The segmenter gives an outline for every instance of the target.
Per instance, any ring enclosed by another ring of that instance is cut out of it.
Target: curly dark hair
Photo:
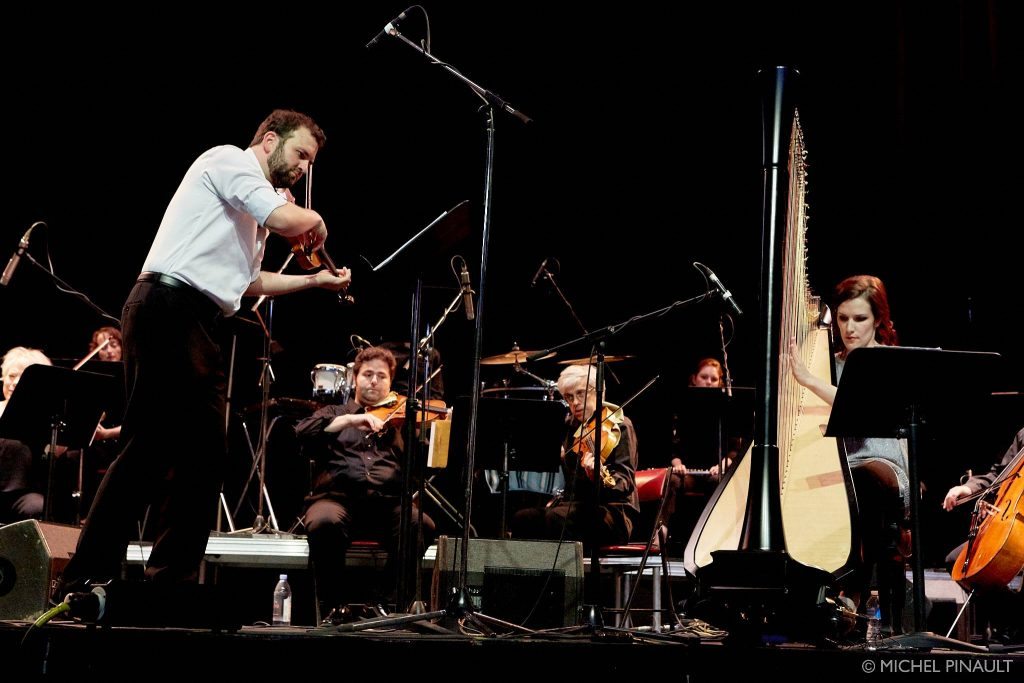
[[[397,363],[395,358],[391,351],[385,348],[379,347],[368,347],[359,352],[354,361],[353,371],[355,375],[359,374],[362,365],[367,362],[373,360],[383,360],[388,367],[390,378],[394,379]]]

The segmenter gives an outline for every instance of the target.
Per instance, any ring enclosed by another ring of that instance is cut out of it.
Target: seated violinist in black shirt
[[[404,445],[400,430],[368,410],[394,401],[396,396],[390,392],[397,362],[391,352],[378,346],[361,350],[354,362],[355,385],[354,398],[345,404],[326,406],[297,424],[296,433],[305,448],[317,462],[318,470],[311,493],[306,502],[305,522],[321,608],[325,613],[346,603],[351,597],[351,582],[345,579],[345,557],[353,539],[381,540],[389,553],[385,573],[390,591],[397,577],[397,555],[401,518],[401,496],[404,484],[401,464]],[[432,541],[434,522],[424,513],[422,517],[424,544]],[[412,509],[410,539],[419,537],[418,510]],[[422,546],[415,556],[422,556]]]

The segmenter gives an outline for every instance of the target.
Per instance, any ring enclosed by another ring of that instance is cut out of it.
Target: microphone
[[[538,269],[532,279],[530,285],[532,287],[536,286],[537,282],[540,278],[542,274],[547,272],[547,267],[549,260],[548,258],[545,258],[540,265]]]
[[[359,349],[373,347],[374,345],[373,343],[360,336],[356,334],[352,334],[350,337],[350,342],[353,347]]]
[[[722,299],[737,316],[742,316],[743,312],[735,300],[732,294],[717,277],[710,268],[703,264],[698,262],[694,262],[694,266],[701,270],[705,276],[719,293]]]
[[[13,253],[0,278],[0,286],[7,286],[11,279],[21,259],[29,245],[29,241],[31,232],[38,223],[35,223],[28,229],[19,242],[18,249]]]
[[[462,293],[466,316],[467,320],[473,321],[475,317],[474,305],[472,296],[473,292],[470,280],[470,274],[464,262],[460,274],[460,280],[462,289]]]
[[[403,20],[407,17],[406,12],[412,8],[408,8],[402,12],[385,25],[366,45],[367,49],[372,48],[380,39],[386,35],[390,35],[396,30],[398,22]]]

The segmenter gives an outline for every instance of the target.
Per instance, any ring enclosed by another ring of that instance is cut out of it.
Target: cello
[[[1024,449],[1022,449],[1006,467],[993,484],[976,502],[967,541],[958,556],[952,572],[953,579],[969,590],[977,588],[1004,588],[1024,566],[1024,476]],[[989,502],[989,494],[996,491],[994,498]]]

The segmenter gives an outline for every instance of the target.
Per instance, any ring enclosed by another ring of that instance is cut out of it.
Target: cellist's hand
[[[958,499],[968,496],[971,494],[971,489],[964,485],[959,485],[951,488],[947,493],[943,501],[942,506],[946,511],[951,511],[955,506]]]

